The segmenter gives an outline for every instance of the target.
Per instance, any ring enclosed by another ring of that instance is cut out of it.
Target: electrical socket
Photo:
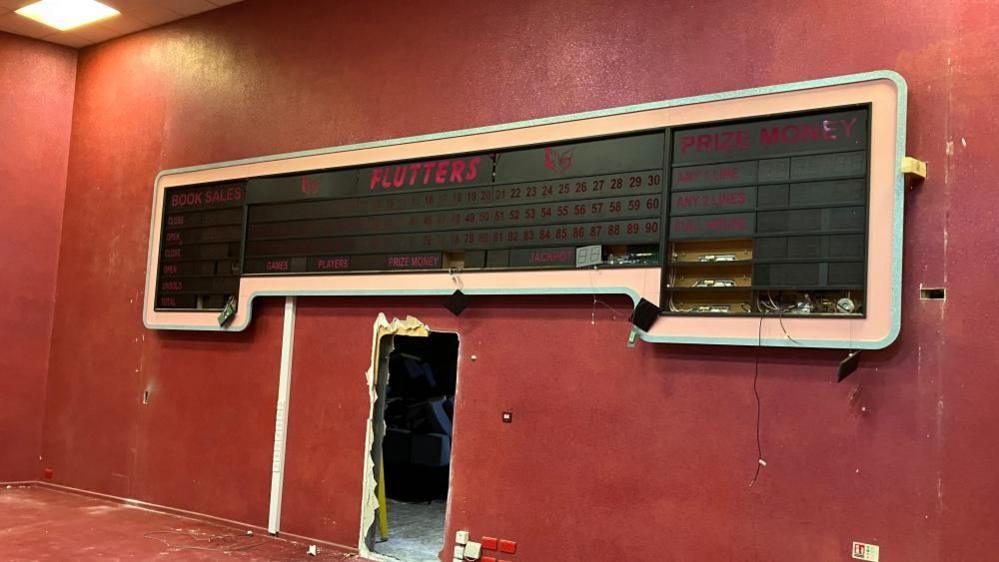
[[[470,541],[465,545],[464,556],[465,560],[478,560],[481,555],[481,543]]]

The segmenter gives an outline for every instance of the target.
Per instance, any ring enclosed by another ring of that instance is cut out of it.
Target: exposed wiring
[[[792,337],[783,324],[783,320],[782,316],[784,311],[780,311],[778,315],[779,324],[786,338],[792,342],[798,345],[803,345],[799,341]]]
[[[767,465],[763,456],[761,438],[761,401],[758,388],[760,353],[762,346],[762,329],[765,313],[760,317],[758,329],[758,344],[756,348],[755,361],[755,369],[753,381],[753,391],[756,402],[756,441],[758,456],[754,475],[749,485],[751,487],[757,482],[762,468]]]
[[[592,273],[598,269],[595,265],[593,268],[589,270],[588,277],[591,287],[591,291],[593,300],[591,312],[591,325],[596,325],[596,315],[597,305],[599,304],[611,311],[612,321],[616,321],[618,317],[618,310],[608,304],[604,301],[598,298]]]
[[[596,308],[598,304],[599,304],[611,311],[613,321],[617,321],[617,315],[618,311],[614,308],[602,300],[598,299],[595,293],[593,295],[593,305],[591,313],[591,324],[595,326],[596,312]]]
[[[767,299],[769,303],[761,301],[757,297],[757,302],[760,308],[770,312],[776,312],[781,329],[787,339],[792,342],[798,345],[803,345],[799,341],[792,337],[786,328],[783,323],[783,314],[794,308],[794,306],[782,307],[775,303],[769,290],[767,293]]]
[[[189,550],[200,550],[216,552],[220,552],[226,554],[233,552],[246,550],[263,544],[266,541],[258,541],[253,543],[236,546],[231,542],[209,546],[188,545],[187,546],[172,544],[166,539],[150,535],[163,534],[169,534],[187,536],[197,543],[207,543],[210,545],[215,541],[221,541],[225,540],[234,541],[239,537],[248,535],[237,534],[219,535],[213,535],[206,538],[198,538],[194,533],[176,530],[163,530],[161,531],[152,531],[144,533],[143,537],[148,539],[160,541],[170,549]]]
[[[679,312],[679,309],[675,305],[673,300],[674,292],[672,289],[675,287],[676,271],[676,267],[671,267],[669,270],[668,285],[669,291],[668,306],[671,312]]]
[[[462,291],[464,287],[463,286],[463,281],[461,280],[459,275],[461,271],[460,269],[449,268],[448,272],[458,291]]]

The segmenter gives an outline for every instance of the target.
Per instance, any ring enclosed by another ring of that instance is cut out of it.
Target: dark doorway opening
[[[378,471],[379,442],[382,462],[384,491],[384,513],[377,513],[375,528],[384,524],[383,515],[387,520],[387,537],[379,531],[369,536],[378,537],[371,550],[386,557],[407,562],[435,562],[444,544],[444,528],[450,480],[451,444],[457,376],[458,336],[450,333],[432,333],[427,337],[394,336],[382,366],[384,377],[380,377],[374,418],[376,439],[375,443],[376,475]]]

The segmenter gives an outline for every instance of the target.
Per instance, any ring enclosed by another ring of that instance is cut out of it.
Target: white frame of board
[[[154,184],[143,314],[144,325],[151,329],[242,331],[250,323],[254,298],[268,296],[383,296],[446,295],[454,292],[455,284],[448,272],[416,273],[244,277],[240,279],[238,309],[230,324],[221,328],[216,311],[176,311],[154,310],[164,191],[169,187],[412,159],[426,159],[444,155],[499,150],[513,147],[561,142],[576,139],[850,105],[869,104],[871,109],[870,181],[866,316],[845,318],[784,316],[781,323],[761,321],[759,317],[662,316],[647,332],[636,329],[640,338],[647,342],[864,349],[883,349],[896,339],[900,329],[904,183],[901,165],[905,150],[907,86],[903,78],[890,70],[672,100],[465,130],[262,157],[161,171]],[[627,294],[637,303],[640,298],[660,303],[661,267],[643,268],[522,271],[470,271],[461,273],[463,292],[470,295]]]

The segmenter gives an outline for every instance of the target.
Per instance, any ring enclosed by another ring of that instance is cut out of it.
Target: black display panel
[[[165,194],[163,228],[161,237],[160,260],[156,304],[158,309],[221,309],[230,297],[237,294],[241,269],[246,193],[245,182],[231,182],[221,184],[167,189]]]
[[[869,136],[869,107],[863,106],[675,129],[671,133],[667,259],[664,264],[662,308],[669,314],[805,314],[862,315],[866,273]]]
[[[344,273],[553,268],[575,268],[575,247],[600,244],[608,261],[606,266],[659,265],[662,214],[666,205],[666,131],[657,131],[492,152],[274,177],[251,178],[243,182],[167,189],[157,302],[160,309],[217,309],[238,290],[239,275],[340,274]]]
[[[662,266],[664,314],[862,314],[866,274],[869,138],[869,106],[858,106],[563,142],[556,144],[364,166],[165,189],[156,303],[159,310],[219,310],[239,292],[239,277],[265,275],[326,275],[379,272],[575,268],[577,247],[599,245],[604,259],[598,267]]]

